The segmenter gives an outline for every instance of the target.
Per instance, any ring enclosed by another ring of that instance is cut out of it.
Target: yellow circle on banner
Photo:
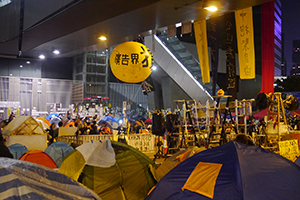
[[[136,42],[129,41],[121,44],[116,47],[113,51],[110,57],[110,64],[112,72],[118,79],[124,82],[131,83],[138,83],[143,81],[150,76],[152,69],[153,60],[153,56],[150,50],[144,45],[140,43]]]
[[[110,109],[112,107],[111,103],[109,103],[108,106]]]

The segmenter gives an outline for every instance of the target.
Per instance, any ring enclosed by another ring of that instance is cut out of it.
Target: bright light
[[[209,11],[214,12],[218,10],[219,9],[215,6],[210,6],[203,8]]]
[[[20,68],[24,67],[22,66],[24,65],[20,65]]]
[[[102,41],[104,41],[108,39],[104,36],[100,36],[98,39]]]
[[[45,56],[41,54],[42,55],[39,55],[40,60],[41,59],[45,59]]]
[[[119,123],[119,125],[123,123],[122,119],[121,121],[120,119],[118,123]]]
[[[152,70],[156,70],[157,68],[158,67],[154,66],[153,65]]]
[[[30,64],[30,61],[25,62],[28,64]]]
[[[59,50],[53,50],[53,53],[57,55],[61,53],[60,52]]]
[[[181,27],[182,25],[181,21],[180,23],[176,23],[175,26],[177,27]]]

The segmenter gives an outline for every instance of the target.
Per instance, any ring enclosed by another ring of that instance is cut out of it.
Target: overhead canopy
[[[291,199],[297,199],[300,195],[300,190],[298,190],[300,177],[300,167],[294,163],[277,154],[259,147],[249,146],[232,141],[224,145],[200,152],[181,163],[160,180],[153,191],[149,195],[145,200],[168,199],[189,199],[206,200],[210,199],[219,200],[229,199],[240,200],[257,200],[270,199],[274,200]]]

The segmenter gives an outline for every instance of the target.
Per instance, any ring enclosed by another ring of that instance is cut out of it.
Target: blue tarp
[[[201,194],[186,189],[182,190],[182,188],[193,171],[199,162],[213,163],[222,164],[222,166],[216,180],[216,184],[214,190],[214,200],[261,200],[270,199],[275,200],[290,199],[299,199],[300,195],[300,190],[298,189],[300,185],[300,167],[294,163],[279,155],[259,147],[245,145],[232,141],[227,144],[204,151],[197,154],[181,163],[162,178],[155,188],[146,199],[151,200],[181,199],[188,200],[194,199],[201,200],[208,200],[209,198]]]
[[[9,151],[10,151],[14,158],[15,159],[19,159],[22,155],[28,151],[27,147],[21,144],[15,143],[17,144],[13,144],[9,146],[8,147]]]
[[[68,144],[64,142],[59,141],[54,143],[53,143],[47,147],[45,151],[44,152],[50,156],[59,168],[62,163],[64,158],[64,157],[68,155],[70,152],[74,150],[74,148],[69,145]]]

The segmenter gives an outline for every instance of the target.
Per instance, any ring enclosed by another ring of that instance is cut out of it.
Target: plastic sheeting
[[[61,200],[101,200],[95,193],[79,183],[55,171],[35,164],[17,160],[6,158],[0,158],[0,195],[1,199],[33,199],[54,200],[52,199]]]

